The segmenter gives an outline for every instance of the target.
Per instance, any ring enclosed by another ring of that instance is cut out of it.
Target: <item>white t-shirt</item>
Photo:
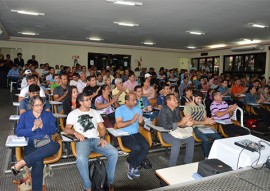
[[[21,89],[19,96],[20,97],[25,97],[23,98],[29,97],[28,93],[29,95],[29,86],[24,87],[26,88]],[[40,97],[46,97],[43,89],[41,87],[40,90]]]
[[[77,87],[78,81],[72,80],[70,82],[70,86],[74,86]]]
[[[46,81],[50,81],[53,77],[54,76],[50,74],[46,76]]]
[[[76,131],[88,138],[99,138],[98,127],[98,123],[103,122],[103,120],[100,114],[95,110],[93,109],[89,109],[91,110],[87,112],[83,112],[78,109],[76,109],[74,110],[68,114],[66,124],[72,125]]]
[[[88,82],[83,82],[80,80],[78,80],[77,87],[79,93],[82,93],[84,88],[86,87],[87,83]]]
[[[27,86],[27,82],[26,77],[24,77],[21,83],[21,88],[25,88]]]

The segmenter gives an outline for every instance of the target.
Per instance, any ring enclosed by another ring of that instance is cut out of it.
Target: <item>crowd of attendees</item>
[[[177,68],[166,69],[162,66],[156,74],[155,68],[136,68],[134,72],[129,68],[107,66],[106,69],[97,70],[95,66],[88,68],[77,63],[74,67],[60,65],[38,64],[34,56],[25,65],[19,52],[13,63],[8,56],[4,59],[0,56],[1,81],[4,73],[10,81],[18,82],[22,88],[19,95],[20,107],[20,113],[23,117],[19,122],[17,135],[31,136],[31,140],[37,137],[37,133],[44,135],[48,132],[39,126],[49,126],[44,121],[49,117],[50,107],[47,100],[62,102],[57,108],[57,112],[68,115],[66,122],[66,133],[75,135],[81,142],[77,143],[77,166],[83,181],[84,189],[90,190],[91,184],[88,175],[88,156],[91,151],[98,152],[108,157],[108,183],[112,186],[114,178],[114,172],[118,154],[116,149],[105,141],[106,128],[116,126],[130,134],[122,138],[123,144],[132,151],[127,158],[128,166],[127,177],[132,180],[140,175],[139,168],[145,159],[149,149],[149,145],[146,140],[139,132],[139,126],[144,126],[144,120],[157,118],[158,125],[170,130],[174,130],[180,127],[192,126],[195,134],[202,142],[203,157],[208,157],[213,140],[222,138],[218,131],[213,127],[211,133],[206,134],[200,129],[209,126],[214,126],[216,120],[222,120],[227,122],[223,127],[226,134],[230,136],[247,135],[249,131],[239,126],[232,124],[230,117],[237,107],[245,109],[248,104],[259,104],[270,101],[269,89],[270,81],[266,82],[266,78],[255,76],[248,78],[244,76],[236,76],[228,74],[213,74],[212,72],[181,69],[179,72]],[[189,137],[183,140],[174,137],[167,133],[162,133],[162,138],[172,146],[169,166],[175,166],[177,163],[180,147],[182,141],[186,143],[186,154],[184,163],[192,163],[194,153],[194,137]],[[266,126],[270,127],[269,111],[267,107],[257,105],[252,109],[263,118]],[[29,157],[25,157],[23,162],[19,163],[12,168],[15,173],[24,165],[35,165]],[[34,127],[25,124],[28,114],[33,118]],[[22,133],[22,129],[30,128],[27,133]],[[35,149],[31,148],[32,156]],[[44,98],[44,103],[38,97]],[[42,108],[37,111],[36,106]],[[102,131],[97,131],[98,126]],[[184,106],[182,110],[179,105]],[[29,113],[34,112],[34,116]],[[39,161],[37,166],[41,166]],[[40,170],[35,173],[40,174]],[[51,130],[48,134],[52,134]]]

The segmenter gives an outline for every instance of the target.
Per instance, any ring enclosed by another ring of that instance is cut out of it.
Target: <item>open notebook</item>
[[[27,139],[24,137],[18,137],[15,135],[9,135],[7,138],[5,146],[8,147],[23,147],[28,145],[28,139]]]

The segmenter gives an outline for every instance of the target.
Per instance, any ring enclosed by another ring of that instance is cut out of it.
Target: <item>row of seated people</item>
[[[109,157],[109,161],[112,160],[114,161],[108,163],[116,164],[114,159],[110,159],[109,155],[101,151],[103,149],[116,150],[111,146],[106,147],[106,140],[98,138],[97,126],[104,130],[100,132],[100,136],[104,136],[106,131],[101,117],[99,113],[92,109],[90,109],[91,105],[91,99],[85,94],[78,94],[77,99],[80,104],[80,108],[73,111],[68,115],[66,128],[65,132],[74,135],[82,141],[76,144],[78,150],[78,144],[84,148],[84,152],[87,147],[89,152],[81,154],[77,150],[77,165],[84,183],[84,188],[88,189],[91,184],[87,174],[88,171],[85,171],[85,161],[88,161],[88,157],[92,147],[93,151],[100,152],[104,155]],[[128,177],[132,179],[137,176],[140,176],[138,169],[138,165],[143,161],[147,154],[149,149],[149,144],[138,132],[139,123],[141,126],[143,122],[142,111],[137,107],[136,94],[130,93],[125,96],[125,104],[118,108],[116,111],[115,117],[117,126],[129,132],[130,136],[126,136],[123,140],[124,145],[131,150],[128,160],[129,164]],[[32,111],[26,112],[22,115],[18,124],[18,128],[17,135],[31,136],[24,133],[29,132],[31,126],[31,132],[37,132],[40,139],[40,132],[38,132],[43,130],[43,123],[42,114],[43,104],[42,100],[35,97],[30,98],[29,106],[32,103]],[[194,123],[198,125],[213,123],[213,119],[205,118],[205,112],[199,112],[203,113],[203,122],[196,122],[187,114],[186,118],[179,122],[177,118],[178,125],[193,125]],[[20,161],[13,167],[13,171],[17,172],[20,167],[26,164],[31,166],[31,162],[27,163],[27,158]],[[168,106],[171,100],[173,100],[175,105],[178,109],[178,103],[175,96],[172,94],[165,97],[165,101]],[[109,182],[112,185],[114,174],[109,172],[114,172],[115,165],[108,167],[111,171],[108,170]],[[191,152],[185,161],[187,163],[192,162],[193,156],[193,152]],[[162,111],[167,109],[164,105],[162,108],[158,118],[160,122],[164,118],[162,115]],[[194,142],[193,138],[190,138],[190,143],[188,148],[194,146]],[[34,126],[29,125],[32,122],[27,122],[28,125],[26,125],[25,119],[34,121]],[[31,119],[24,116],[38,114],[40,114]],[[172,165],[177,165],[170,161],[172,161],[174,157],[171,156],[169,164]],[[194,100],[197,98],[201,100],[201,95],[197,96],[194,94]],[[215,132],[213,138],[219,138]],[[201,105],[200,100],[195,101],[199,105]],[[170,121],[164,127],[171,123],[176,125]],[[191,149],[187,149],[187,151],[194,151]],[[24,131],[19,131],[22,127]],[[55,132],[46,132],[50,134]],[[117,150],[114,154],[117,155]],[[179,155],[179,150],[176,154]],[[84,165],[83,168],[79,165]],[[84,141],[85,136],[87,139]],[[180,112],[176,112],[180,115]],[[71,129],[72,126],[75,129]],[[42,137],[45,134],[41,134]],[[202,137],[203,143],[204,145],[204,141]],[[174,151],[172,148],[172,154]]]
[[[137,171],[135,166],[135,168],[131,167],[129,172],[129,177],[133,178],[133,176],[135,176]],[[207,123],[210,123],[211,124],[211,119],[207,118],[204,117],[204,115],[203,115],[203,119],[207,121]],[[107,94],[109,91],[108,91],[109,89],[107,88],[107,90],[106,90],[106,88],[104,88],[104,92],[103,92],[104,94],[103,94],[106,97],[105,93],[106,93],[106,91],[107,91]],[[85,101],[90,102],[91,101],[88,97],[88,100]],[[136,97],[135,97],[135,102],[137,104],[137,103],[140,103],[136,101]],[[129,98],[125,98],[125,103],[127,101],[127,99],[129,99]],[[117,117],[116,117],[116,121],[117,121]],[[121,127],[121,123],[120,123],[120,127]],[[166,99],[167,95],[165,96]],[[204,150],[207,150],[207,149],[204,149]],[[87,96],[87,94],[85,94]],[[188,117],[187,115],[186,117]],[[205,122],[203,124],[205,124]],[[127,142],[126,144],[128,144]],[[205,148],[205,146],[203,146]],[[207,151],[205,153],[207,153]],[[205,154],[207,156],[207,154]],[[137,90],[135,92],[136,92]],[[177,103],[179,103],[177,102]],[[170,163],[171,164],[171,162]],[[132,170],[132,169],[134,169]],[[104,86],[105,87],[105,86]],[[132,94],[133,95],[133,94]],[[164,95],[163,95],[164,96]],[[126,97],[126,96],[125,96]],[[170,97],[170,96],[169,96]],[[193,96],[194,97],[194,96]],[[200,96],[199,96],[200,97]],[[202,96],[201,96],[202,97]],[[133,101],[134,101],[134,100]],[[188,115],[188,114],[187,114]],[[190,120],[190,119],[189,119]],[[167,123],[166,123],[167,124]],[[198,124],[197,124],[198,125]],[[203,139],[203,138],[202,138]],[[203,143],[204,144],[204,143]],[[180,148],[180,147],[179,148]],[[188,161],[188,160],[187,160]],[[132,165],[131,165],[132,166]],[[132,173],[133,172],[133,173]]]

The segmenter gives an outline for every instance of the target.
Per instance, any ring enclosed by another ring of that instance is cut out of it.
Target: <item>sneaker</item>
[[[135,177],[140,177],[140,174],[138,166],[134,171],[134,173],[133,173]]]
[[[133,180],[134,176],[134,172],[135,170],[136,169],[132,168],[128,171],[127,176],[130,180]],[[129,164],[129,166],[130,166],[130,165]]]

